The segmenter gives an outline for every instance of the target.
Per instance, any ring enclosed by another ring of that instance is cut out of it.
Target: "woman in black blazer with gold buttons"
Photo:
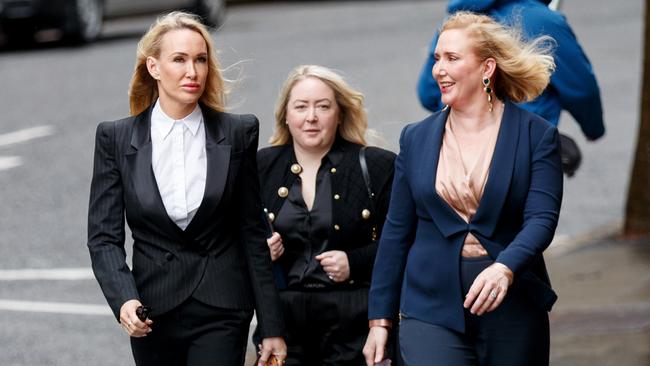
[[[270,147],[258,151],[258,166],[264,204],[274,233],[267,241],[278,276],[284,287],[280,294],[288,330],[287,344],[288,348],[287,365],[364,365],[362,349],[367,331],[367,296],[377,245],[377,236],[380,232],[388,206],[395,154],[376,147],[364,148],[367,119],[363,106],[363,96],[349,87],[340,75],[324,67],[310,65],[296,67],[285,82],[276,109],[276,124]],[[360,162],[360,151],[363,147],[371,194]]]

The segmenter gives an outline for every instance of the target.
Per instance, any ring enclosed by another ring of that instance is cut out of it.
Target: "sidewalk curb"
[[[572,236],[567,235],[555,237],[551,244],[545,252],[546,257],[551,258],[562,255],[574,250],[591,245],[603,239],[614,237],[622,232],[623,224],[623,218],[600,226],[590,231]]]

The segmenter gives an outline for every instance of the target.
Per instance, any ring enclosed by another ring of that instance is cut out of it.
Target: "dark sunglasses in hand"
[[[151,309],[149,306],[138,306],[136,309],[136,314],[139,319],[144,322],[149,316]]]

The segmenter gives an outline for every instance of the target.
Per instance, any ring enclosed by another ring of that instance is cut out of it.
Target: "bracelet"
[[[376,327],[383,327],[388,329],[392,329],[393,322],[389,319],[374,319],[369,321],[369,328]]]

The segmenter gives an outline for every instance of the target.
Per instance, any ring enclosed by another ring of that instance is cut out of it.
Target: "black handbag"
[[[577,144],[574,139],[565,134],[561,133],[559,135],[561,148],[560,149],[562,168],[563,171],[568,177],[572,177],[580,166],[582,159],[582,155],[580,150]]]

